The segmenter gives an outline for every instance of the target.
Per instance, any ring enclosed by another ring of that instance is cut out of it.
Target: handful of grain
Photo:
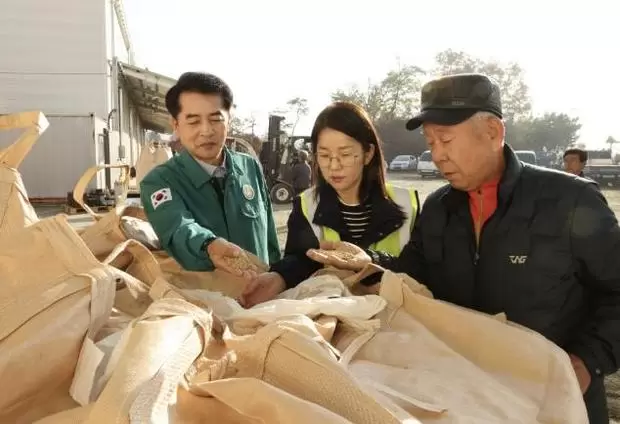
[[[326,255],[324,256],[340,259],[344,261],[349,261],[354,259],[355,255],[349,252],[343,251],[334,250],[316,249],[316,252],[321,255]]]
[[[258,268],[257,265],[253,263],[246,253],[242,253],[236,257],[226,257],[225,259],[228,265],[232,268],[239,271],[254,270],[255,272]]]

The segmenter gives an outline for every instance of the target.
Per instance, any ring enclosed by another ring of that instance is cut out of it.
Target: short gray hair
[[[498,120],[503,123],[504,122],[502,118],[491,112],[485,111],[479,111],[474,114],[470,119],[474,122],[477,128],[478,131],[479,125],[482,121],[486,121],[490,119]],[[505,134],[504,132],[503,138],[505,139]]]
[[[495,114],[491,112],[485,111],[477,111],[472,117],[472,119],[479,120],[483,120],[487,119],[492,118],[498,119],[504,121]]]

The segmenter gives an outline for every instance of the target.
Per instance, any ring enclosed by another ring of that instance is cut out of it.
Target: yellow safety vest
[[[407,189],[386,184],[387,193],[395,203],[401,207],[406,215],[406,219],[402,226],[397,230],[389,234],[384,238],[369,247],[370,249],[391,254],[397,257],[409,240],[419,206],[418,203],[418,198],[414,189]],[[314,217],[319,201],[314,194],[314,188],[307,189],[300,195],[302,212],[310,225],[315,235],[319,241],[340,241],[340,236],[336,231],[330,228],[317,225],[313,223]]]

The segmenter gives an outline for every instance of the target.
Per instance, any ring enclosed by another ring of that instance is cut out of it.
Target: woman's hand
[[[286,289],[286,285],[284,280],[278,273],[272,272],[266,272],[259,275],[249,282],[245,288],[238,302],[245,308],[250,308],[256,305],[276,298],[280,293]]]
[[[307,256],[311,259],[324,265],[331,266],[340,269],[359,271],[372,262],[370,256],[361,248],[351,243],[340,241],[335,242],[329,241],[324,241],[320,243],[320,249],[311,249],[307,251]]]

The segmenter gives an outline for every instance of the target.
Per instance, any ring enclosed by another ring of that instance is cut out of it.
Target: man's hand
[[[249,308],[260,303],[273,299],[285,289],[286,285],[284,280],[278,273],[272,272],[267,272],[259,275],[248,283],[238,302],[244,307]]]
[[[208,245],[207,250],[209,257],[213,263],[215,268],[220,269],[233,275],[241,277],[250,280],[254,278],[258,275],[258,267],[250,261],[246,254],[240,247],[221,238],[217,238]]]
[[[339,241],[335,242],[327,241],[320,242],[320,249],[311,249],[307,251],[307,256],[311,259],[317,262],[340,269],[348,270],[359,271],[372,262],[370,256],[364,252],[361,248],[351,243]]]
[[[582,394],[585,394],[590,385],[591,381],[591,376],[583,361],[578,357],[574,355],[569,354],[570,359],[578,380]]]

